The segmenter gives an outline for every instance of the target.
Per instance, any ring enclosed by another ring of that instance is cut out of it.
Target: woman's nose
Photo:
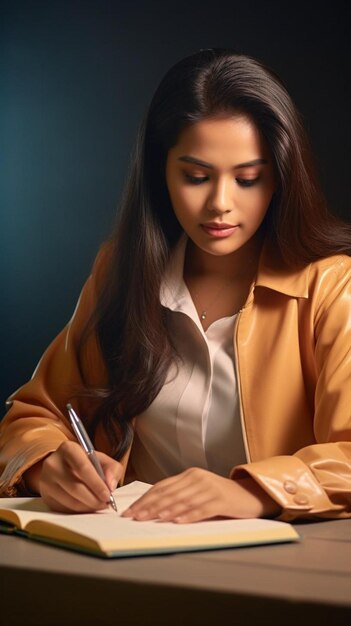
[[[208,208],[213,211],[219,214],[226,213],[230,212],[233,208],[233,180],[222,179],[217,181],[214,185],[209,199],[209,203]]]

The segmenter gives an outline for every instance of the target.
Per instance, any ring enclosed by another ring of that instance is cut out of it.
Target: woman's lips
[[[206,224],[201,224],[201,228],[209,235],[216,238],[223,238],[228,237],[233,234],[238,227],[238,225],[227,224],[221,223],[222,224],[212,223],[204,223]]]

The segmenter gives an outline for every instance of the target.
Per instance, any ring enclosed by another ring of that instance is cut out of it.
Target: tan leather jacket
[[[288,270],[275,262],[266,245],[261,256],[257,279],[238,318],[234,339],[241,405],[242,423],[248,463],[234,468],[230,474],[234,477],[249,473],[282,508],[281,520],[319,517],[338,518],[351,516],[351,257],[333,256],[315,262],[299,271]],[[81,385],[82,380],[100,387],[106,380],[106,372],[95,338],[91,339],[86,350],[82,369],[77,365],[77,344],[87,318],[94,304],[96,288],[106,264],[106,252],[102,251],[84,288],[72,319],[45,352],[31,380],[9,398],[10,409],[0,425],[0,491],[4,494],[26,494],[22,473],[68,438],[74,438],[68,424],[65,407],[67,401]],[[75,405],[88,421],[91,417],[91,401],[75,400]],[[123,460],[126,482],[134,478],[128,451]],[[101,431],[96,444],[99,449],[109,452],[109,443]]]

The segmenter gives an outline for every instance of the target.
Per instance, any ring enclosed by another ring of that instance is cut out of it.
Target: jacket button
[[[288,480],[283,483],[283,486],[286,492],[290,494],[295,494],[297,491],[297,486],[295,482]]]
[[[309,498],[304,494],[299,494],[294,497],[294,502],[299,505],[305,505],[309,504]]]

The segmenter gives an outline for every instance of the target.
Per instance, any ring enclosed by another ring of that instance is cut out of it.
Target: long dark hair
[[[208,49],[200,51],[182,60],[170,69],[157,88],[139,133],[115,231],[112,235],[110,261],[89,329],[95,332],[107,368],[109,381],[106,389],[91,390],[100,400],[90,427],[93,437],[99,424],[103,426],[109,438],[113,455],[120,460],[130,443],[132,434],[130,420],[145,410],[154,399],[164,383],[170,364],[176,357],[167,325],[167,320],[159,299],[160,285],[168,258],[182,231],[174,215],[167,190],[164,171],[167,154],[185,127],[203,119],[221,114],[244,114],[252,120],[263,136],[271,152],[276,173],[277,189],[266,218],[267,233],[282,261],[292,267],[338,252],[351,253],[351,228],[329,214],[315,172],[308,141],[298,113],[283,83],[275,73],[253,58],[236,54],[229,50]],[[83,337],[81,349],[82,360],[88,332]]]

